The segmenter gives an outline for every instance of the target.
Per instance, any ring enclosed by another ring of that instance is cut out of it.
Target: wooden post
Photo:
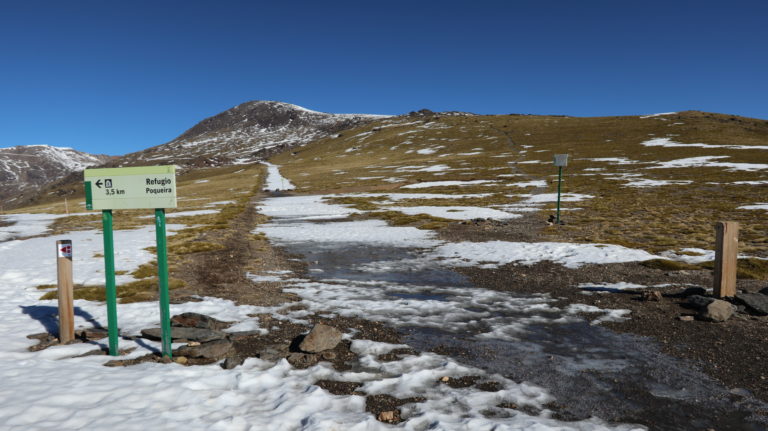
[[[59,317],[59,339],[60,343],[66,343],[74,340],[74,320],[73,297],[72,245],[72,240],[60,240],[56,242],[57,252],[58,297]]]
[[[736,292],[737,257],[738,253],[738,236],[739,224],[736,222],[719,222],[715,224],[716,234],[715,264],[714,271],[714,295],[719,298],[735,296]]]

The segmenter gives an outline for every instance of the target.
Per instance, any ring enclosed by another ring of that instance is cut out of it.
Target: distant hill
[[[40,145],[32,145],[30,146],[17,146],[6,148],[0,148],[0,199],[8,205],[12,206],[16,203],[36,194],[41,189],[75,172],[82,171],[85,167],[100,165],[114,159],[110,156],[89,154],[68,148]]]
[[[362,125],[387,116],[360,114],[333,114],[314,111],[292,104],[273,101],[249,101],[214,116],[203,120],[170,142],[124,156],[117,162],[121,165],[138,165],[172,163],[182,166],[214,166],[249,163],[290,148],[302,145],[317,139],[333,135],[347,129]]]
[[[71,149],[42,146],[22,146],[5,149],[0,155],[0,183],[3,187],[0,197],[6,199],[5,208],[12,208],[46,200],[48,196],[81,194],[82,173],[78,172],[87,166],[96,165],[107,167],[175,164],[181,167],[181,172],[193,167],[210,167],[253,163],[285,150],[311,142],[317,139],[334,136],[345,130],[389,117],[380,115],[322,113],[287,103],[272,101],[249,101],[200,122],[170,142],[119,157],[97,156],[79,152]]]

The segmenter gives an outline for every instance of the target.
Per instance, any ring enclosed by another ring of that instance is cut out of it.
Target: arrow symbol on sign
[[[102,182],[100,179],[95,183],[97,186],[97,187],[101,188]]]

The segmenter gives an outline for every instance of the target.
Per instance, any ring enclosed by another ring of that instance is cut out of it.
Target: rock
[[[693,315],[680,315],[682,316],[678,316],[678,320],[683,321],[694,321],[695,319]]]
[[[291,365],[297,368],[306,368],[316,364],[318,361],[317,355],[299,352],[295,352],[288,355],[286,359]]]
[[[240,365],[242,365],[245,360],[243,357],[236,355],[232,356],[229,356],[225,359],[221,365],[222,369],[232,369]]]
[[[232,349],[233,345],[229,340],[222,339],[202,343],[196,346],[182,346],[177,350],[177,354],[180,355],[194,358],[221,359],[227,356]]]
[[[314,353],[321,352],[325,350],[329,350],[335,348],[341,340],[342,334],[339,330],[330,326],[322,324],[317,324],[312,329],[304,338],[299,345],[299,349],[305,352]]]
[[[687,304],[695,308],[702,309],[706,307],[716,299],[712,298],[706,297],[699,295],[692,295],[687,297]]]
[[[225,333],[208,329],[202,328],[172,327],[171,330],[171,337],[173,341],[194,341],[205,342],[223,339],[227,336]],[[154,340],[161,340],[161,328],[149,328],[141,330],[142,337]]]
[[[747,309],[755,314],[762,315],[768,315],[768,296],[764,295],[760,293],[740,293],[735,296],[735,299],[745,305]]]
[[[33,334],[26,337],[30,339],[35,339],[40,340],[38,344],[28,347],[28,351],[34,352],[46,349],[51,346],[59,344],[59,339],[51,334],[47,333],[43,333],[39,334]]]
[[[701,287],[687,287],[689,288],[685,288],[681,294],[681,296],[686,297],[688,297],[694,295],[702,296],[706,294],[706,289],[705,289]]]
[[[394,410],[390,411],[384,411],[379,413],[377,420],[381,422],[391,423],[395,423],[400,421],[400,415],[398,410]]]
[[[274,346],[272,347],[268,347],[259,352],[258,357],[263,360],[271,362],[276,362],[285,357],[287,353],[287,348],[282,346]]]
[[[729,319],[733,315],[735,307],[728,302],[721,300],[714,300],[704,308],[700,310],[699,317],[703,320],[715,322],[723,322]]]
[[[656,302],[661,301],[662,297],[662,293],[658,291],[643,291],[641,294],[641,299],[645,301],[654,301]]]
[[[255,331],[245,331],[231,332],[227,332],[228,338],[234,342],[245,341],[253,338],[254,337],[262,336],[264,334],[260,331],[253,330]]]
[[[190,312],[186,312],[179,315],[176,315],[171,318],[171,324],[175,327],[200,328],[215,330],[220,330],[228,328],[233,323],[224,322],[202,314]]]
[[[331,361],[335,359],[336,359],[337,356],[335,352],[331,351],[325,351],[321,353],[320,352],[320,357],[324,360]]]
[[[188,363],[188,358],[184,356],[179,356],[173,358],[175,362],[179,364],[184,365]]]
[[[87,328],[83,329],[79,329],[75,331],[75,337],[85,340],[99,340],[105,338],[109,336],[107,329],[103,328]]]
[[[758,292],[765,295],[768,295],[768,287],[762,289]]]

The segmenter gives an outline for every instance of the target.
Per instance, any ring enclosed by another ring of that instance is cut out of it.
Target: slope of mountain
[[[71,173],[80,171],[89,166],[100,165],[111,160],[111,156],[90,154],[67,148],[42,145],[32,145],[30,146],[17,146],[0,149],[0,199],[12,205],[16,201],[35,193],[44,187],[63,178]]]
[[[167,143],[125,156],[118,162],[122,165],[173,163],[182,166],[210,166],[248,163],[283,150],[304,144],[320,138],[331,136],[344,130],[382,118],[387,116],[356,114],[333,114],[314,111],[287,103],[272,101],[250,101],[242,104],[202,121],[175,139]]]
[[[543,224],[554,211],[558,170],[553,165],[553,154],[570,154],[570,160],[564,171],[563,189],[569,200],[565,203],[567,226],[552,231],[553,239],[620,244],[657,253],[673,249],[682,253],[692,253],[691,248],[712,249],[714,222],[728,220],[741,222],[740,239],[743,253],[768,257],[765,216],[768,205],[768,121],[720,114],[691,111],[643,116],[605,117],[592,118],[515,115],[454,116],[441,114],[389,118],[345,132],[343,136],[323,138],[296,151],[283,153],[270,159],[295,186],[298,193],[339,193],[380,191],[406,193],[394,204],[378,196],[357,197],[349,201],[367,209],[380,209],[387,218],[394,209],[408,215],[440,206],[455,213],[463,206],[479,206],[506,211],[519,217],[531,213],[533,203],[543,213],[537,216]],[[443,194],[460,194],[455,199]]]

